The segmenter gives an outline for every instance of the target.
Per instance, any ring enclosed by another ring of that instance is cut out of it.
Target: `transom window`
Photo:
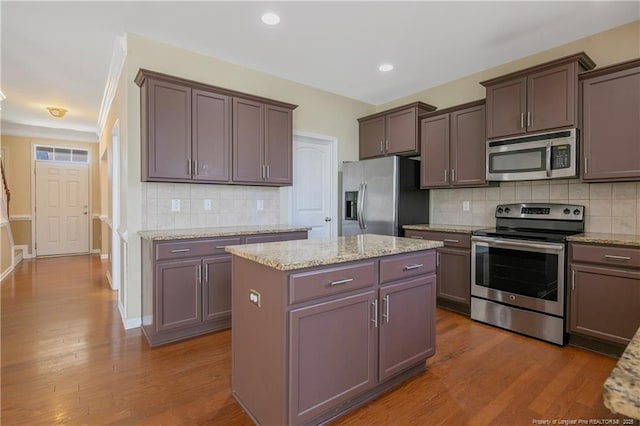
[[[71,162],[72,163],[89,163],[89,154],[88,150],[82,149],[60,147],[48,146],[35,146],[35,159],[39,161]]]

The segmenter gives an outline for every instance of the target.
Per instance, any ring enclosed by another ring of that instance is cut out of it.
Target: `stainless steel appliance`
[[[354,235],[362,233],[371,233],[398,236],[403,236],[402,225],[428,223],[429,200],[428,191],[419,189],[420,169],[420,161],[398,156],[390,156],[353,162],[343,162],[343,193],[342,202],[343,208],[342,235]]]
[[[486,176],[488,181],[507,181],[547,179],[565,177],[576,177],[578,172],[577,165],[578,154],[577,149],[577,129],[566,130],[539,134],[487,141],[486,158]]]
[[[584,231],[584,206],[564,204],[541,203],[502,204],[496,207],[496,228],[476,230],[472,233],[471,294],[471,318],[483,322],[561,345],[566,344],[565,321],[567,236]]]

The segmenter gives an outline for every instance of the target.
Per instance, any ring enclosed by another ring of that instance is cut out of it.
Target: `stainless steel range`
[[[483,322],[561,345],[566,344],[565,322],[566,302],[566,257],[567,249],[566,236],[584,232],[584,206],[564,204],[541,203],[500,204],[496,208],[496,228],[474,231],[472,236],[471,289],[471,319]]]

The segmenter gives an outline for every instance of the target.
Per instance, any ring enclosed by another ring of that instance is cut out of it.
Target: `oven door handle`
[[[547,250],[560,251],[564,250],[564,244],[545,244],[515,240],[506,240],[491,238],[482,237],[478,237],[474,236],[471,241],[486,243],[493,247],[500,247],[500,246],[508,248],[511,247],[524,248],[543,249]]]

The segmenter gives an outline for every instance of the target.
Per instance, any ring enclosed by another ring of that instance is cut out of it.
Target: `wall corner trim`
[[[116,94],[119,80],[123,70],[127,55],[127,37],[126,33],[124,35],[115,37],[110,66],[105,87],[98,117],[97,128],[97,132],[98,138],[101,138],[111,106]]]

